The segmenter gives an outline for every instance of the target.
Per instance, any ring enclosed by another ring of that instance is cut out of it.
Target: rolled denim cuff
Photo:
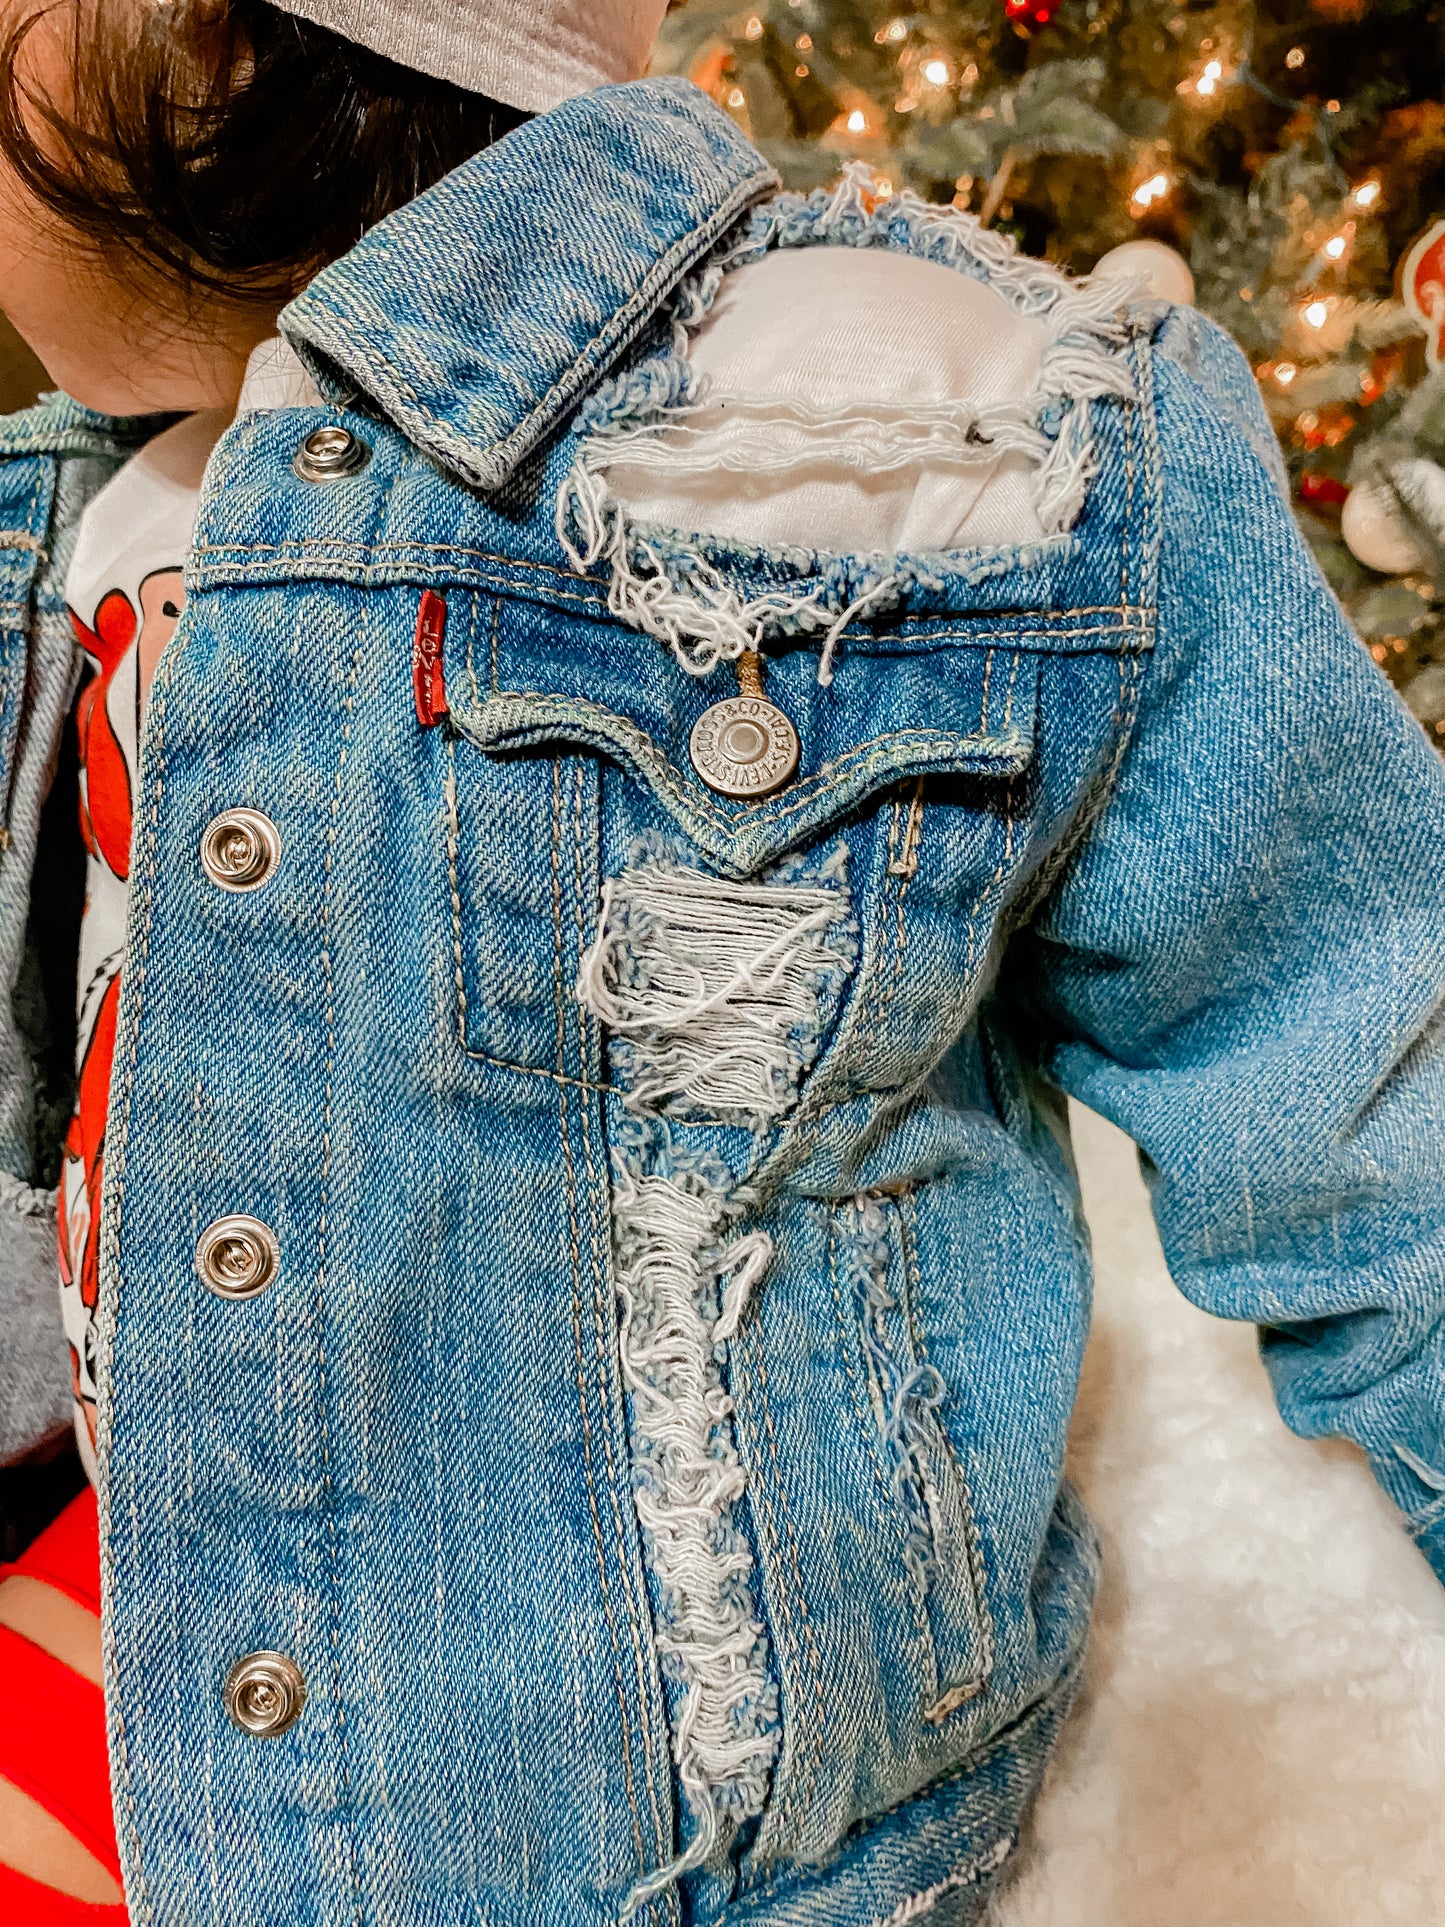
[[[55,1199],[0,1173],[0,1465],[26,1452],[67,1422],[71,1408],[70,1376],[57,1292]]]

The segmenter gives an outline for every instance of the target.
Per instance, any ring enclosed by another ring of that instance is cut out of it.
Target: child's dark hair
[[[53,9],[27,14],[0,41],[0,155],[46,208],[108,258],[123,253],[168,275],[180,288],[210,289],[263,301],[283,299],[316,269],[347,251],[364,230],[527,118],[526,114],[399,65],[260,0],[60,0],[74,14],[64,103],[40,95],[25,76],[22,50],[28,35]]]

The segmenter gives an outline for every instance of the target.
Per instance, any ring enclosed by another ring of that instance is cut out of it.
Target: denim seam
[[[449,775],[453,780],[450,787],[444,790],[444,836],[446,841],[453,966],[453,994],[451,1000],[458,1044],[468,1058],[502,1070],[544,1079],[585,1090],[621,1095],[616,1086],[542,1066],[527,1065],[499,1057],[471,1043],[468,1030],[468,1009],[462,940],[464,907],[460,889],[459,862],[459,826],[454,779],[455,736],[448,740]]]
[[[948,1894],[990,1877],[1002,1867],[1015,1849],[1016,1837],[1010,1834],[1004,1836],[985,1852],[977,1856],[928,1889],[912,1897],[886,1916],[878,1916],[870,1927],[903,1927],[930,1914]]]
[[[560,763],[553,764],[551,868],[552,880],[554,953],[554,991],[557,1030],[559,1131],[564,1159],[569,1248],[573,1280],[572,1307],[577,1389],[584,1442],[583,1462],[604,1608],[613,1655],[613,1674],[622,1740],[623,1767],[639,1873],[648,1866],[634,1782],[633,1742],[622,1669],[621,1654],[606,1571],[606,1556],[592,1465],[590,1397],[581,1336],[583,1283],[577,1177],[567,1113],[569,1098],[565,1085],[576,1081],[563,1078],[561,1068],[565,1061],[565,1009],[563,999],[563,944],[560,872]]]
[[[342,580],[358,588],[396,586],[407,557],[436,557],[432,562],[417,561],[417,569],[435,571],[446,586],[469,587],[536,600],[574,604],[610,629],[634,638],[638,632],[612,618],[601,596],[545,584],[530,598],[526,586],[504,574],[485,571],[459,561],[448,566],[447,556],[470,557],[509,569],[526,570],[585,585],[588,579],[550,565],[458,546],[405,543],[371,545],[338,541],[272,545],[202,545],[193,550],[193,557],[266,553],[298,562],[328,563],[350,571]],[[895,634],[900,641],[953,643],[982,648],[992,641],[1082,642],[1113,637],[1123,647],[1152,647],[1152,609],[1137,605],[1092,605],[1055,612],[1060,620],[1023,630],[981,631],[975,626],[932,629],[900,627]],[[188,569],[188,586],[197,594],[240,585],[255,577],[268,581],[272,564],[214,561]],[[890,633],[851,627],[839,639],[855,648],[888,643]],[[359,569],[334,552],[345,549],[380,557],[394,550],[397,560]],[[1073,626],[1068,617],[1095,614],[1116,616],[1118,620],[1082,627]],[[978,611],[981,620],[1007,618],[1008,610]],[[10,606],[12,618],[19,621],[29,612],[19,604]],[[948,618],[919,616],[904,620],[922,624]],[[0,621],[7,606],[0,603]]]
[[[16,707],[14,730],[18,735],[23,709],[27,662],[32,650],[28,647],[15,652],[7,668],[3,687],[0,691],[0,739],[9,740],[12,734],[10,715],[13,694]],[[38,539],[28,535],[38,517],[42,498],[48,485],[53,486],[52,468],[58,468],[58,463],[47,464],[43,459],[35,463],[35,481],[23,512],[27,528],[6,533],[5,544],[41,556],[44,552]],[[7,846],[10,835],[9,827],[16,769],[13,755],[3,802],[3,837]],[[35,571],[32,567],[23,626],[29,631],[32,619],[29,609],[35,598]]]
[[[206,557],[246,556],[325,560],[342,551],[372,556],[467,558],[473,562],[492,563],[509,570],[553,576],[589,591],[579,599],[601,608],[605,600],[596,592],[595,579],[568,567],[467,544],[393,540],[362,541],[340,537],[306,537],[279,543],[197,543],[191,551],[193,562]],[[1033,633],[1043,636],[1062,634],[1107,634],[1137,626],[1131,619],[1147,614],[1144,605],[1122,599],[1117,603],[1076,605],[1054,610],[980,610],[982,618],[1006,618],[1011,614],[1038,616],[1047,625]],[[914,639],[965,639],[972,633],[968,628],[934,630],[921,625],[957,619],[957,611],[904,616],[899,631]],[[1081,630],[1071,630],[1067,618],[1087,615],[1117,616],[1121,621]],[[855,641],[878,640],[873,629],[860,625],[844,633]],[[608,624],[636,636],[630,625],[613,620]],[[226,564],[201,562],[197,572]]]
[[[992,1612],[988,1601],[982,1549],[972,1497],[974,1486],[957,1447],[940,1418],[938,1428],[941,1440],[959,1480],[967,1537],[968,1560],[980,1637],[980,1669],[983,1682],[991,1680],[996,1666],[996,1638]],[[917,1301],[921,1291],[921,1270],[914,1217],[914,1192],[912,1187],[899,1198],[898,1212],[904,1269],[905,1314],[918,1363],[931,1364],[925,1331]]]
[[[640,766],[651,773],[658,787],[693,814],[712,820],[716,828],[734,833],[771,826],[843,787],[838,777],[867,776],[890,761],[885,747],[918,741],[920,745],[936,743],[940,749],[978,740],[961,737],[957,733],[921,728],[892,731],[858,744],[785,793],[789,800],[776,806],[759,805],[730,817],[702,797],[695,797],[674,774],[675,766],[648,734],[617,713],[578,697],[564,697],[545,691],[505,691],[499,700],[558,702],[627,725],[622,735]]]
[[[657,1799],[657,1760],[653,1754],[653,1727],[648,1710],[654,1673],[648,1673],[642,1643],[651,1619],[644,1590],[638,1597],[638,1573],[630,1561],[618,1493],[622,1485],[607,1408],[607,1379],[614,1384],[618,1350],[606,1319],[613,1289],[609,1249],[594,1211],[591,1220],[591,1321],[597,1353],[601,1407],[599,1427],[607,1469],[607,1494],[617,1541],[617,1567],[628,1609],[628,1629],[632,1635],[632,1664],[638,1680],[638,1717],[657,1863],[667,1860],[670,1834]],[[605,1220],[611,1225],[611,1190],[591,1148],[591,1092],[584,1091],[580,1105],[582,1147],[591,1199],[606,1203]],[[572,835],[572,862],[578,959],[586,949],[586,905],[590,899],[582,857],[582,833]],[[574,758],[571,775],[578,792],[572,818],[579,828],[582,821],[582,764]],[[586,1011],[578,1003],[578,1041],[583,1069],[586,1074]],[[561,1015],[567,972],[557,953],[557,1000]],[[669,1915],[677,1914],[676,1892],[669,1891]],[[644,1873],[648,1859],[641,1853],[637,1873]],[[554,910],[561,930],[561,899]],[[593,871],[599,867],[599,854],[593,850]],[[618,1416],[619,1390],[612,1414]],[[626,1413],[619,1418],[626,1429]]]
[[[335,1489],[332,1471],[325,1333],[330,1191],[333,1151],[334,1070],[336,1049],[334,964],[332,955],[335,863],[343,780],[353,727],[357,689],[367,639],[364,632],[353,653],[343,709],[343,722],[330,807],[325,856],[321,925],[326,1047],[317,1229],[317,1275],[315,1297],[318,1427],[322,1461],[322,1487],[326,1508],[330,1578],[330,1668],[343,1803],[350,1805],[354,1797],[350,1768],[346,1717],[340,1670],[341,1611]],[[363,1909],[354,1829],[349,1825],[345,1829],[355,1921],[362,1927]]]
[[[808,1778],[797,1798],[798,1812],[779,1849],[779,1854],[794,1846],[801,1837],[821,1768],[826,1736],[827,1703],[823,1685],[822,1664],[802,1576],[794,1522],[784,1479],[769,1395],[766,1356],[759,1327],[755,1322],[750,1335],[757,1365],[757,1394],[763,1418],[766,1442],[774,1477],[767,1499],[770,1516],[775,1492],[785,1529],[788,1559],[803,1631],[803,1646],[797,1646],[786,1578],[780,1590],[790,1633],[800,1657],[805,1646],[817,1710],[816,1736]],[[780,1829],[793,1802],[792,1795],[780,1816]],[[743,1360],[743,1346],[736,1348],[740,1364]],[[774,1522],[773,1538],[778,1539]]]
[[[945,1034],[951,1034],[959,1011],[966,1006],[976,989],[972,981],[974,959],[974,933],[979,912],[990,891],[1000,882],[1013,858],[1015,781],[1011,777],[1005,793],[1005,846],[998,867],[982,887],[970,910],[965,941],[964,986],[949,1012],[944,1028]],[[846,1099],[836,1099],[814,1111],[805,1100],[791,1122],[783,1125],[785,1135],[792,1138],[792,1153],[806,1155],[810,1135],[815,1138],[826,1119]]]
[[[165,725],[169,690],[180,651],[174,647],[164,653],[150,692],[148,731],[156,775],[147,813],[143,863],[132,866],[129,920],[135,938],[130,948],[128,993],[132,1010],[138,1015],[148,967],[153,916],[159,815],[166,779]],[[146,1922],[154,1924],[155,1914],[147,1889],[137,1820],[138,1808],[120,1687],[120,1668],[112,1614],[102,1614],[102,1640],[110,1689],[105,1697],[114,1737],[113,1773],[124,1796],[126,1826],[139,1902]],[[140,1043],[140,1024],[133,1017],[123,1076],[113,1083],[111,1114],[120,1127],[107,1147],[107,1171],[110,1205],[103,1231],[104,1257],[112,1270],[118,1265],[128,1140]],[[108,1462],[113,1413],[110,1385],[116,1316],[112,1299],[104,1318],[101,1340],[102,1359],[99,1375],[108,1392],[99,1415],[98,1447],[103,1465]],[[100,1551],[103,1573],[114,1574],[109,1545],[109,1479],[102,1481]]]
[[[497,695],[500,689],[499,666],[499,644],[501,596],[493,597],[492,618],[490,628],[491,690],[493,696]],[[471,645],[469,640],[469,662]]]

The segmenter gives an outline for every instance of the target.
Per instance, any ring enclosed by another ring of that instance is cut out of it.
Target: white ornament
[[[1133,281],[1145,296],[1179,304],[1193,304],[1195,292],[1194,280],[1189,265],[1175,249],[1162,242],[1149,239],[1138,239],[1126,242],[1105,254],[1092,270],[1092,278],[1118,282]]]
[[[1384,574],[1406,574],[1425,566],[1425,558],[1388,488],[1376,482],[1361,482],[1352,487],[1341,512],[1341,534],[1351,552],[1363,565]]]
[[[1411,516],[1424,526],[1436,543],[1445,548],[1445,469],[1426,457],[1414,457],[1398,463],[1391,471],[1390,479]]]

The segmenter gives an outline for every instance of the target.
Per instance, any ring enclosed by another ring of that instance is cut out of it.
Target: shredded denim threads
[[[1127,292],[1116,283],[1072,282],[1052,265],[1021,254],[1012,239],[982,227],[974,215],[934,206],[907,192],[875,206],[868,166],[855,162],[832,193],[785,194],[754,212],[746,229],[685,283],[673,302],[669,347],[600,387],[577,417],[578,454],[558,501],[557,532],[569,559],[583,574],[604,563],[610,576],[609,608],[620,620],[665,642],[686,671],[699,676],[770,639],[823,635],[818,680],[829,683],[838,644],[851,621],[896,607],[913,583],[933,572],[921,559],[878,555],[852,557],[848,589],[834,574],[819,581],[818,557],[798,558],[814,585],[744,597],[682,534],[635,523],[610,488],[606,473],[620,460],[673,474],[724,465],[777,474],[820,458],[877,474],[944,460],[966,467],[1017,453],[1031,465],[1036,510],[1046,538],[1062,537],[1079,521],[1097,465],[1090,409],[1098,400],[1136,400],[1123,312]],[[725,276],[777,247],[840,245],[889,248],[941,263],[986,284],[1046,331],[1038,379],[1028,400],[978,406],[929,403],[905,413],[892,404],[826,411],[802,399],[784,404],[708,389],[696,379],[688,357],[690,338],[706,317]],[[734,446],[715,435],[722,418],[750,424]]]
[[[877,1400],[880,1430],[887,1448],[891,1491],[905,1522],[904,1563],[921,1598],[926,1596],[937,1573],[936,1540],[929,1490],[921,1459],[926,1425],[945,1397],[945,1387],[936,1367],[900,1361],[888,1328],[888,1319],[901,1309],[889,1286],[893,1257],[889,1222],[878,1198],[862,1194],[841,1209],[840,1250],[854,1298]]]
[[[753,1554],[732,1513],[747,1484],[731,1431],[732,1406],[720,1370],[752,1292],[772,1259],[772,1242],[758,1231],[724,1243],[724,1227],[740,1208],[725,1167],[683,1155],[661,1127],[640,1127],[629,1145],[615,1153],[614,1226],[623,1379],[630,1399],[635,1502],[647,1557],[662,1597],[658,1644],[664,1671],[685,1693],[675,1724],[674,1747],[679,1777],[698,1830],[684,1854],[634,1887],[622,1918],[711,1858],[724,1831],[762,1811],[781,1735],[777,1688],[770,1675],[766,1637],[753,1598]]]
[[[612,1033],[613,1062],[631,1109],[681,1117],[718,1118],[760,1131],[791,1105],[804,1072],[816,1061],[828,1019],[858,952],[845,881],[848,848],[840,843],[820,866],[790,859],[757,883],[739,884],[717,879],[640,839],[627,870],[605,883],[597,938],[581,962],[577,997]]]

